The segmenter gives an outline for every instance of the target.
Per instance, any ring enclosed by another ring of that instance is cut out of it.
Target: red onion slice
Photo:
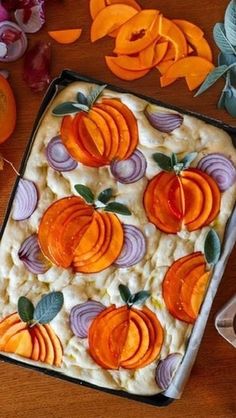
[[[18,185],[17,190],[14,201],[13,208],[12,217],[15,221],[19,221],[27,219],[32,215],[35,210],[37,206],[38,200],[38,192],[36,186],[32,181],[24,179],[20,179]]]
[[[112,175],[121,183],[126,184],[130,184],[136,182],[142,178],[145,174],[147,166],[147,162],[145,157],[142,152],[136,149],[135,151],[128,159],[119,161],[120,160],[116,160],[112,162],[110,167]]]
[[[39,92],[43,90],[47,87],[50,82],[51,77],[50,74],[50,62],[51,56],[50,43],[41,41],[37,43],[26,53],[24,61],[24,79],[30,88],[35,92]]]
[[[35,33],[39,31],[41,29],[45,22],[45,16],[44,11],[41,5],[36,5],[29,9],[29,16],[30,17],[26,18],[26,10],[24,9],[17,9],[15,12],[15,18],[17,22],[22,29],[25,33]]]
[[[35,233],[25,240],[21,246],[19,251],[18,254],[19,258],[24,264],[27,270],[34,274],[44,274],[49,268],[49,264],[48,262],[43,255],[40,249],[38,241],[38,237]]]
[[[156,382],[158,385],[162,390],[166,390],[169,386],[174,376],[175,372],[181,361],[182,357],[182,355],[178,353],[174,353],[169,355],[165,358],[166,359],[160,361],[157,366],[156,371]]]
[[[48,144],[46,150],[46,154],[48,162],[49,165],[55,170],[61,172],[65,172],[74,170],[77,166],[78,165],[76,161],[70,156],[67,150],[61,140],[59,136],[52,138]]]
[[[146,241],[144,236],[142,232],[136,227],[132,225],[128,225],[124,224],[123,226],[124,232],[124,244],[121,252],[119,256],[115,262],[115,266],[121,268],[130,267],[136,264],[141,261],[144,256],[146,252]]]
[[[151,105],[148,105],[145,110],[145,115],[149,121],[150,124],[156,129],[160,131],[165,133],[169,133],[173,131],[181,126],[183,122],[183,116],[177,113],[173,113],[161,112]]]
[[[15,61],[21,57],[22,57],[26,50],[28,44],[27,39],[25,34],[18,25],[12,22],[8,21],[0,22],[0,41],[6,44],[7,49],[7,53],[4,57],[0,57],[0,61],[5,62],[10,62]],[[11,34],[11,38],[9,38],[9,34]]]
[[[106,308],[102,303],[95,301],[91,300],[77,305],[71,309],[70,316],[70,325],[71,329],[75,336],[82,338],[87,338],[90,325],[94,318],[101,312]]]
[[[236,181],[236,168],[233,162],[223,154],[219,153],[213,153],[207,155],[200,160],[198,164],[197,168],[205,172],[209,175],[215,180],[219,187],[222,192],[230,188]]]

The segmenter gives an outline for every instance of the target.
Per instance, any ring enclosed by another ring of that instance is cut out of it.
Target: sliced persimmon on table
[[[116,38],[116,43],[114,52],[117,54],[133,54],[139,52],[148,46],[152,43],[158,38],[159,34],[159,11],[155,10],[151,10],[147,9],[142,11],[138,13],[123,25],[121,27]]]
[[[90,8],[90,14],[93,20],[95,19],[95,18],[101,10],[110,5],[115,4],[124,4],[132,7],[138,11],[142,10],[141,9],[141,8],[137,2],[135,1],[137,0],[90,0],[89,6]]]
[[[91,29],[91,41],[94,42],[99,39],[100,39],[115,30],[122,26],[125,22],[129,21],[132,17],[138,13],[136,9],[131,6],[123,4],[112,4],[102,9],[96,16],[92,24]]]
[[[0,143],[1,143],[8,139],[14,131],[16,122],[16,105],[14,95],[9,83],[1,74],[0,77],[0,127],[1,125],[0,134]]]
[[[204,32],[201,29],[201,28],[189,21],[181,19],[173,19],[172,22],[176,24],[182,31],[187,37],[198,40],[202,38],[204,36]]]
[[[130,70],[125,69],[118,65],[117,62],[117,58],[119,58],[120,57],[107,56],[105,57],[106,63],[111,72],[119,78],[123,80],[130,81],[138,79],[144,77],[149,71],[149,69],[136,71]]]
[[[176,24],[172,21],[166,18],[161,15],[160,17],[160,21],[159,30],[160,35],[168,40],[174,45],[175,49],[175,60],[178,60],[188,55],[188,48],[186,39],[183,33]]]
[[[210,277],[210,273],[206,269],[206,264],[204,256],[200,252],[196,252],[176,260],[169,268],[165,276],[162,287],[163,296],[166,305],[171,315],[180,320],[191,324],[195,322],[205,293],[206,287]],[[203,286],[196,284],[198,283],[204,283]]]
[[[188,77],[189,75],[194,76],[206,76],[214,69],[214,65],[209,61],[205,58],[193,56],[190,56],[179,60],[175,62],[170,66],[165,74],[160,78],[161,86],[163,87],[169,84],[169,80],[184,77]]]
[[[49,31],[48,33],[50,37],[58,42],[58,43],[63,44],[69,44],[73,43],[80,38],[80,37],[82,33],[82,29],[80,28],[76,28],[78,29],[71,29],[61,30]]]

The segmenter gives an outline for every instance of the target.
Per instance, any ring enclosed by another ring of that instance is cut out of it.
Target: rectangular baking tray
[[[146,396],[137,395],[122,391],[105,388],[77,379],[67,376],[62,373],[31,365],[0,354],[0,360],[9,363],[32,369],[57,378],[104,392],[159,407],[167,406],[175,400],[180,398],[191,371],[193,365],[195,361],[200,344],[206,325],[213,300],[222,277],[229,257],[236,242],[236,207],[235,207],[226,227],[224,238],[223,251],[215,269],[211,282],[204,300],[200,313],[191,333],[183,360],[169,388],[164,392],[156,395]],[[67,69],[61,72],[59,77],[53,80],[48,89],[44,97],[40,107],[21,163],[20,170],[11,194],[0,233],[0,239],[2,238],[11,210],[12,205],[19,180],[24,174],[38,128],[43,117],[49,105],[58,92],[73,82],[80,81],[102,85],[106,84],[107,88],[116,92],[132,94],[151,103],[195,117],[223,130],[230,135],[236,148],[236,128],[226,124],[220,121],[195,112],[186,110],[179,107],[170,105],[150,97],[132,92],[116,86],[80,74]]]

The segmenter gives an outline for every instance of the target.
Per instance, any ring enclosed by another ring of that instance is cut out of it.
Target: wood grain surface
[[[236,416],[236,382],[235,349],[218,335],[214,325],[214,319],[217,312],[235,291],[236,275],[236,250],[230,258],[224,277],[217,293],[195,365],[185,391],[181,399],[164,409],[157,408],[106,394],[40,374],[40,373],[4,363],[0,363],[0,418],[6,418],[73,418],[121,418],[161,417],[170,418],[232,418]],[[43,30],[29,37],[30,46],[38,39],[49,40],[47,30],[80,27],[84,30],[79,41],[73,45],[61,46],[52,41],[52,76],[57,76],[62,69],[69,68],[79,72],[126,88],[134,92],[142,93],[183,108],[198,111],[236,126],[236,121],[224,112],[217,109],[216,105],[223,83],[221,81],[202,96],[195,98],[187,89],[183,80],[165,89],[160,89],[158,72],[153,70],[148,76],[135,82],[127,82],[119,80],[109,72],[104,63],[104,55],[112,53],[114,40],[108,38],[91,45],[89,39],[90,19],[88,6],[89,0],[48,0],[46,8],[47,14],[47,22]],[[22,70],[23,61],[1,66],[10,70],[10,80],[16,96],[18,112],[17,128],[11,139],[0,147],[0,152],[17,167],[19,167],[43,94],[31,94],[22,79]],[[222,21],[227,0],[157,0],[140,0],[140,4],[146,8],[159,8],[167,17],[189,19],[203,28],[207,38],[213,47],[212,31],[215,22]],[[4,171],[0,173],[0,212],[2,220],[15,178],[14,172],[6,164]],[[216,61],[218,50],[213,46]]]

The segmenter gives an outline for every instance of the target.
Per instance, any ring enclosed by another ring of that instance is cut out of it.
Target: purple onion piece
[[[77,305],[72,308],[70,314],[70,326],[72,331],[74,335],[80,338],[88,338],[88,331],[91,323],[96,316],[105,309],[105,306],[101,303],[97,301],[90,300],[88,301]]]
[[[4,21],[9,20],[9,16],[10,17],[8,12],[2,4],[0,2],[0,22]]]
[[[213,153],[207,155],[200,160],[198,164],[197,168],[205,172],[209,175],[215,180],[218,185],[219,189],[223,192],[230,188],[236,181],[236,168],[233,162],[223,154],[219,153]]]
[[[112,175],[115,177],[118,182],[125,184],[130,184],[136,182],[142,178],[145,174],[147,166],[147,161],[142,152],[136,149],[132,155],[128,159],[119,161],[120,160],[116,160],[112,162],[110,167]]]
[[[32,181],[24,179],[20,179],[18,185],[17,190],[14,201],[12,215],[12,220],[19,221],[27,219],[32,215],[35,210],[37,206],[38,200],[38,192],[36,186]]]
[[[30,16],[27,22],[25,22],[25,10],[23,9],[17,9],[14,14],[16,20],[19,25],[25,33],[35,33],[40,30],[43,25],[45,22],[45,16],[44,11],[42,5],[36,5],[30,8]]]
[[[21,246],[18,252],[19,259],[23,262],[27,270],[34,274],[44,274],[49,268],[49,264],[48,262],[43,255],[40,249],[38,241],[38,237],[37,234],[33,234],[26,239]]]
[[[168,112],[160,112],[162,111],[156,109],[156,107],[151,105],[147,105],[147,106],[144,113],[148,120],[151,125],[156,129],[160,131],[165,133],[169,133],[173,131],[181,126],[183,122],[183,116],[177,113]]]
[[[0,61],[3,62],[10,62],[15,61],[21,57],[22,57],[26,50],[28,43],[27,38],[25,34],[18,25],[10,21],[2,21],[4,22],[0,22],[0,42],[2,42],[6,44],[7,49],[7,53],[4,57],[0,57]],[[7,31],[11,31],[16,33],[19,34],[19,38],[17,39],[13,42],[8,42],[4,41],[4,35]]]
[[[46,150],[46,154],[48,162],[48,163],[54,170],[62,172],[72,171],[73,170],[77,167],[77,163],[69,154],[67,150],[61,140],[59,136],[52,138],[48,144]]]
[[[156,370],[156,374],[155,376],[157,385],[163,390],[166,390],[169,386],[180,363],[182,358],[182,355],[178,353],[175,353],[168,355],[165,359],[160,361],[157,366]]]
[[[123,225],[124,233],[124,242],[123,247],[119,256],[115,262],[115,266],[122,268],[130,267],[136,264],[141,261],[144,256],[146,252],[146,241],[144,236],[142,232],[136,227],[132,225]]]

